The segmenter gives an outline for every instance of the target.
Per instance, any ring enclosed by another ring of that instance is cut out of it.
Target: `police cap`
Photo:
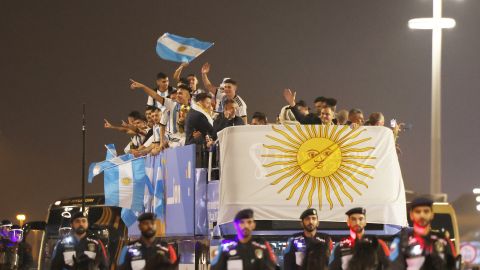
[[[417,197],[419,198],[415,198],[410,204],[410,210],[412,210],[417,207],[422,206],[426,206],[432,208],[433,202],[431,199],[423,197]]]
[[[234,221],[239,221],[243,219],[249,219],[254,217],[254,213],[252,209],[242,209],[244,210],[240,210],[236,215],[235,214]]]
[[[86,218],[88,217],[84,214],[86,213],[80,212],[76,212],[78,213],[73,214],[70,221],[72,222],[70,223],[73,223],[75,219],[82,218]]]
[[[139,222],[143,222],[141,221],[149,220],[154,221],[156,219],[156,215],[153,213],[147,212],[142,214],[137,218],[138,223]]]
[[[353,208],[349,210],[345,213],[348,217],[349,216],[353,214],[360,214],[365,215],[366,213],[366,209],[362,207],[356,207],[358,208]]]
[[[0,226],[12,226],[12,222],[10,220],[4,219],[3,221],[2,219]]]
[[[300,217],[301,221],[302,220],[308,216],[313,215],[318,216],[317,214],[317,210],[313,208],[309,208],[302,212],[301,216]]]

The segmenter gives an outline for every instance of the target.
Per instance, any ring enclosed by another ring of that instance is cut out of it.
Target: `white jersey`
[[[164,106],[159,102],[154,100],[151,96],[148,96],[147,103],[147,105],[152,106],[154,106],[161,109],[162,111],[164,110]],[[156,90],[156,93],[162,97],[166,98],[168,94],[168,90],[163,92],[159,91],[161,90]]]
[[[233,99],[233,100],[237,106],[235,106],[235,115],[239,117],[246,117],[247,115],[247,106],[243,99],[239,96],[237,94]],[[216,105],[215,112],[218,113],[223,113],[224,103],[227,99],[226,95],[222,89],[217,89],[217,91],[215,97]]]

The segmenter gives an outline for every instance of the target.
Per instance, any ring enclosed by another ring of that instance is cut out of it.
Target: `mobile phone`
[[[397,123],[396,119],[391,119],[390,121],[390,125],[393,129],[397,124]]]

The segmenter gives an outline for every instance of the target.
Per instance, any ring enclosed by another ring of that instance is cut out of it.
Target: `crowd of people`
[[[105,119],[104,128],[117,130],[125,133],[130,136],[130,141],[124,150],[136,156],[140,156],[149,154],[156,155],[165,148],[193,144],[209,147],[213,144],[217,137],[217,133],[227,127],[242,125],[266,125],[270,123],[265,113],[261,112],[253,112],[251,119],[247,118],[247,103],[238,93],[239,83],[231,78],[224,78],[218,86],[213,84],[208,77],[212,66],[206,62],[201,69],[202,89],[199,84],[199,80],[195,74],[191,73],[182,78],[183,71],[188,67],[188,63],[182,63],[173,73],[173,86],[168,75],[162,72],[157,73],[155,87],[152,88],[140,82],[130,79],[130,89],[138,90],[147,95],[147,99],[145,111],[133,111],[128,115],[127,122],[122,121],[121,125],[114,125]],[[349,110],[337,110],[337,99],[319,96],[313,102],[315,110],[311,110],[305,101],[296,99],[296,92],[286,88],[283,93],[287,105],[282,108],[273,124],[290,124],[351,125],[352,127],[365,125],[376,126],[384,126],[385,122],[383,114],[379,112],[370,113],[366,121],[362,110],[354,108]],[[392,127],[396,139],[403,124],[394,123]]]

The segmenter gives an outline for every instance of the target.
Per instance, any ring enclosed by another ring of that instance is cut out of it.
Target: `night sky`
[[[193,62],[184,72],[200,74],[200,67],[206,60],[212,64],[210,79],[217,84],[224,77],[231,77],[239,82],[239,93],[247,103],[249,115],[256,111],[265,111],[272,122],[284,103],[281,93],[286,86],[298,91],[297,97],[311,103],[316,96],[336,97],[339,101],[338,109],[362,108],[366,115],[377,110],[384,112],[387,124],[391,118],[413,124],[413,129],[401,135],[400,142],[403,153],[400,160],[406,187],[422,193],[428,192],[429,183],[431,30],[408,30],[407,23],[410,18],[432,16],[431,0],[240,1],[119,1],[53,1],[0,1],[0,175],[1,179],[0,218],[13,218],[16,213],[26,213],[29,220],[45,218],[49,204],[62,197],[79,195],[81,191],[81,103],[87,103],[87,163],[103,160],[105,153],[104,143],[115,143],[119,151],[126,145],[129,137],[103,128],[104,117],[118,124],[131,110],[144,108],[146,97],[142,92],[132,92],[128,87],[129,77],[153,85],[155,74],[161,71],[171,75],[178,64],[160,59],[155,52],[156,39],[165,32],[216,42],[215,46]],[[443,187],[451,201],[480,183],[476,170],[480,154],[478,108],[480,77],[479,47],[480,0],[444,0],[444,16],[456,18],[456,29],[444,31],[443,46]],[[87,186],[87,193],[103,192],[103,180],[100,176],[93,184]]]

